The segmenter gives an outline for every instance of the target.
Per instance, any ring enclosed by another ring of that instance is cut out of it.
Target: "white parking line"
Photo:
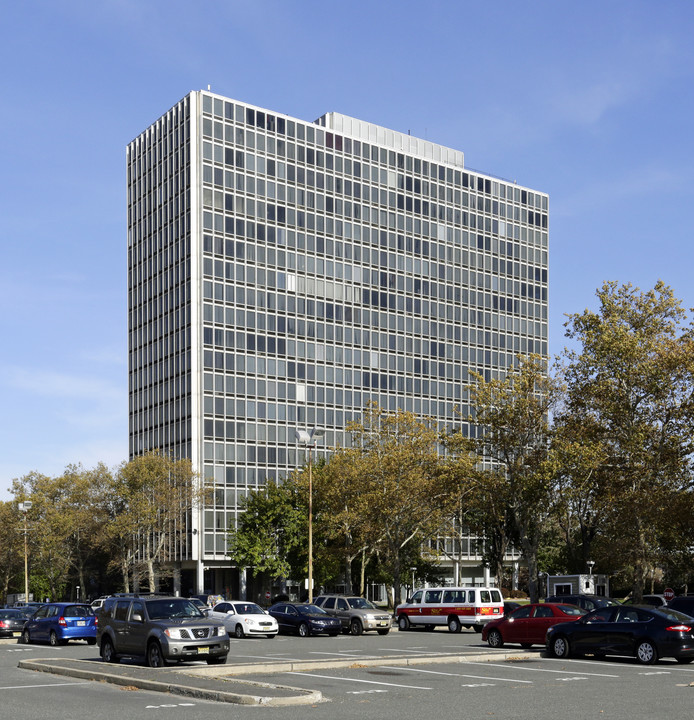
[[[512,679],[508,678],[500,678],[484,676],[479,676],[467,674],[454,673],[426,670],[417,668],[397,667],[379,666],[387,669],[432,674],[448,676],[488,680],[492,680],[517,683],[529,684],[533,684],[533,681]]]
[[[408,648],[405,650],[408,652],[413,652],[423,654],[437,655],[442,654],[440,651],[432,650],[419,650]],[[394,653],[403,654],[404,651],[402,649],[386,648],[379,648],[380,651],[385,652],[390,652]]]
[[[77,682],[73,683],[62,683],[40,684],[33,685],[11,686],[0,686],[0,690],[21,689],[25,689],[42,688],[64,686],[86,685],[91,684],[88,682]]]
[[[327,676],[311,673],[293,672],[289,672],[288,675],[295,675],[312,677],[324,679],[329,679],[348,682],[355,682],[369,684],[412,689],[430,690],[433,688],[399,684],[365,680],[354,678],[348,678],[331,676]]]
[[[323,655],[333,657],[340,657],[351,658],[358,657],[363,659],[364,655],[358,651],[350,651],[326,652],[312,651],[308,654],[313,655]]]
[[[496,664],[498,663],[478,663],[473,661],[468,664],[496,667],[501,667],[509,669],[515,669],[529,671],[554,673],[569,674],[569,671],[561,670],[556,670],[528,667],[518,663]],[[581,672],[580,675],[603,677],[618,678],[621,676],[604,673],[598,673]]]

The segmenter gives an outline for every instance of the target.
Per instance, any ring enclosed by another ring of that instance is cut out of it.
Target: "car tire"
[[[689,664],[693,662],[694,658],[688,657],[679,657],[675,660],[680,664]]]
[[[269,639],[274,639],[276,636],[276,634],[270,634],[266,636],[268,640]]]
[[[449,617],[447,623],[448,627],[448,631],[452,633],[460,633],[462,629],[462,626],[458,617],[454,615]]]
[[[398,627],[400,631],[405,631],[411,629],[411,623],[406,615],[401,615],[398,619]]]
[[[363,632],[363,626],[360,620],[355,618],[350,621],[350,634],[354,636],[360,636]]]
[[[658,653],[654,644],[650,641],[645,640],[640,642],[637,646],[636,653],[637,660],[642,664],[648,665],[653,664],[658,661]]]
[[[379,629],[377,630],[378,634],[383,636],[388,634],[390,630],[389,628],[387,629]]]
[[[91,638],[91,637],[86,639],[88,645],[92,645],[92,646],[96,644],[96,639],[95,637]]]
[[[206,659],[207,664],[210,665],[220,665],[226,663],[227,658],[226,654],[225,656],[215,657],[210,657]]]
[[[114,646],[109,638],[106,637],[102,639],[100,653],[101,657],[104,662],[111,663],[118,663],[118,658],[115,652]]]
[[[500,631],[496,629],[492,629],[488,634],[487,638],[488,646],[495,648],[500,648],[504,646],[504,641]]]
[[[310,632],[309,628],[307,624],[302,622],[299,626],[298,629],[298,633],[300,637],[308,637],[310,633]]]
[[[165,667],[167,663],[164,657],[160,644],[156,641],[149,642],[147,649],[146,657],[147,665],[151,668],[160,668]]]
[[[49,644],[54,647],[65,645],[67,641],[58,637],[57,633],[53,629],[49,635]]]
[[[241,639],[245,637],[245,634],[243,628],[240,624],[236,624],[234,631],[234,634],[237,639]]]
[[[477,624],[473,625],[473,630],[477,633],[481,633],[483,629],[483,625],[481,624]]]
[[[30,644],[31,640],[29,631],[25,629],[22,633],[21,640],[22,644]]]
[[[568,658],[571,652],[568,639],[564,635],[560,635],[552,639],[551,650],[551,654],[557,658]]]

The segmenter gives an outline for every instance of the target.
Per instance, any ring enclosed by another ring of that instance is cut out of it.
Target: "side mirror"
[[[133,622],[137,622],[141,623],[145,621],[144,620],[142,614],[138,612],[134,612],[131,618]]]

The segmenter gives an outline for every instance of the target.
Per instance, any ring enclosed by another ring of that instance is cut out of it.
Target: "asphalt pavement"
[[[251,675],[280,674],[355,667],[365,668],[383,665],[385,661],[390,666],[413,666],[439,664],[503,661],[510,659],[540,657],[539,653],[520,649],[494,650],[467,645],[461,645],[453,651],[409,652],[405,650],[386,654],[375,649],[359,657],[315,659],[246,659],[219,666],[202,666],[195,664],[183,664],[157,669],[129,663],[106,664],[99,659],[39,658],[20,660],[17,667],[25,669],[85,680],[109,683],[120,686],[212,701],[248,705],[273,706],[312,705],[323,700],[320,691],[252,680],[243,676]],[[16,640],[0,640],[0,644],[17,644]]]

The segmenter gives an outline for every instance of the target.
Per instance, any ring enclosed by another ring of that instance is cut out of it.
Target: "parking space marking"
[[[396,687],[409,689],[432,690],[431,687],[416,686],[366,680],[357,678],[352,678],[331,676],[327,676],[313,673],[295,672],[288,672],[287,675],[294,675],[318,678],[321,679],[328,679],[347,682],[354,682],[392,687]]]
[[[516,663],[499,664],[497,663],[478,663],[473,661],[468,664],[494,667],[511,668],[519,670],[539,672],[566,674],[569,671],[556,670],[541,668],[535,668],[529,667]],[[604,673],[597,673],[581,672],[581,675],[603,677],[618,678],[621,676]]]
[[[485,680],[494,680],[498,681],[528,684],[533,684],[533,681],[527,680],[520,680],[509,678],[499,678],[466,674],[427,670],[418,668],[380,666],[386,669],[415,672],[422,673],[455,677],[467,678]]]
[[[343,651],[328,652],[310,651],[309,654],[312,655],[326,655],[332,657],[342,657],[351,658],[358,657],[363,658],[364,654],[358,651],[348,651],[347,650]]]
[[[32,685],[10,686],[0,686],[0,690],[26,689],[43,688],[65,686],[88,685],[92,683],[88,682],[75,682],[73,683],[62,683],[40,684]]]

